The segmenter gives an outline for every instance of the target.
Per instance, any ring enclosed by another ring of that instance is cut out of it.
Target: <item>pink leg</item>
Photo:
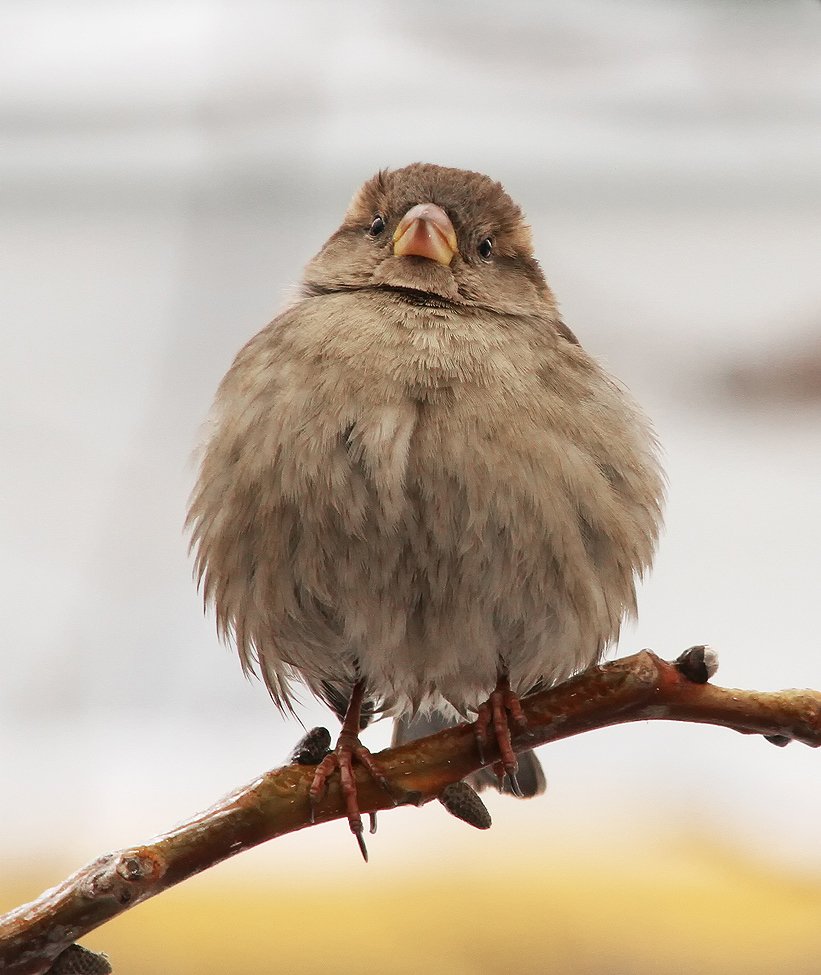
[[[511,690],[509,680],[506,674],[500,673],[496,687],[486,702],[480,705],[474,727],[477,744],[481,758],[484,758],[484,750],[488,740],[488,729],[492,724],[500,754],[500,761],[494,764],[494,769],[501,780],[507,774],[514,792],[519,795],[519,791],[516,775],[518,764],[511,740],[511,721],[522,730],[527,724],[518,696]]]
[[[355,761],[365,767],[369,774],[389,793],[393,791],[382,770],[369,751],[359,741],[361,710],[364,693],[364,682],[360,681],[354,686],[335,749],[327,755],[317,767],[309,791],[312,820],[317,804],[325,793],[328,781],[335,771],[339,771],[341,792],[344,798],[349,826],[357,841],[364,860],[368,861],[368,854],[363,835],[364,829],[359,807],[353,766]],[[371,832],[375,832],[375,816],[371,815]]]

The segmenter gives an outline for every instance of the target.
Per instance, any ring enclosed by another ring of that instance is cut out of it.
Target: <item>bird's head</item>
[[[307,293],[371,289],[385,290],[415,305],[439,304],[485,308],[508,314],[527,314],[548,303],[552,310],[553,300],[532,249],[532,237],[521,212],[499,183],[479,173],[427,164],[415,164],[396,170],[382,170],[365,183],[354,197],[341,225],[307,267],[304,282]]]

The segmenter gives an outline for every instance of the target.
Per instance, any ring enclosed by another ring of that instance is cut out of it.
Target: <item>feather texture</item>
[[[214,606],[220,633],[236,642],[244,668],[260,672],[278,706],[290,707],[294,677],[323,697],[323,685],[346,691],[361,677],[381,711],[396,714],[451,707],[465,715],[486,698],[504,667],[517,694],[596,662],[635,606],[635,581],[651,564],[660,526],[663,485],[656,442],[648,422],[625,390],[586,353],[563,323],[530,249],[530,234],[502,187],[482,176],[422,165],[378,175],[357,194],[344,223],[307,269],[303,296],[244,346],[220,385],[188,517],[198,576],[206,602]],[[451,269],[420,258],[392,256],[388,241],[373,241],[366,232],[378,211],[390,227],[413,204],[429,199],[451,214],[460,245]],[[471,249],[478,234],[495,234],[494,263],[486,266]]]

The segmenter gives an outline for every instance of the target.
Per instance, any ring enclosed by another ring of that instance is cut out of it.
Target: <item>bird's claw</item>
[[[358,828],[355,828],[354,824],[351,824],[351,829],[357,841],[359,849],[363,859],[367,864],[368,860],[368,853],[363,834],[363,828],[361,820],[359,819]]]
[[[318,804],[326,793],[328,781],[336,770],[339,774],[339,780],[349,826],[356,840],[363,859],[368,862],[368,853],[364,838],[364,828],[359,808],[357,789],[353,765],[355,761],[364,767],[370,775],[390,797],[395,806],[399,801],[391,784],[369,750],[359,742],[358,738],[343,731],[334,750],[328,753],[317,766],[309,790],[310,822],[315,823]],[[371,834],[376,833],[376,814],[372,812],[369,816]]]
[[[499,749],[501,773],[497,770],[500,780],[507,774],[513,794],[521,797],[522,793],[516,776],[518,762],[512,746],[511,721],[520,729],[526,728],[527,722],[518,696],[511,690],[508,677],[501,675],[498,680],[496,687],[486,702],[479,706],[474,727],[477,748],[481,761],[485,761],[485,747],[488,737],[488,728],[492,725]]]

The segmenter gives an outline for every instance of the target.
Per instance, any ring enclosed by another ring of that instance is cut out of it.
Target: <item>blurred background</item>
[[[303,728],[279,715],[259,683],[247,681],[200,608],[182,529],[194,450],[217,383],[240,346],[278,312],[307,261],[338,224],[353,190],[378,168],[422,160],[477,169],[500,179],[528,214],[547,275],[581,341],[630,387],[657,424],[671,481],[667,525],[654,573],[641,590],[639,623],[625,631],[618,654],[649,647],[670,658],[693,643],[710,642],[720,653],[719,683],[761,689],[821,685],[818,609],[821,554],[821,6],[817,0],[552,0],[535,3],[205,2],[58,2],[6,0],[0,8],[0,376],[0,630],[0,911],[12,908],[98,854],[147,839],[283,760]],[[110,954],[117,973],[308,972],[816,972],[821,940],[821,756],[797,744],[782,750],[717,728],[650,723],[591,733],[541,750],[550,781],[548,796],[528,803],[490,798],[494,829],[481,834],[448,817],[437,804],[383,815],[365,868],[343,823],[328,824],[246,853],[103,927],[82,942]],[[328,712],[306,698],[301,720],[338,728]],[[385,721],[365,735],[372,749],[388,744]]]

